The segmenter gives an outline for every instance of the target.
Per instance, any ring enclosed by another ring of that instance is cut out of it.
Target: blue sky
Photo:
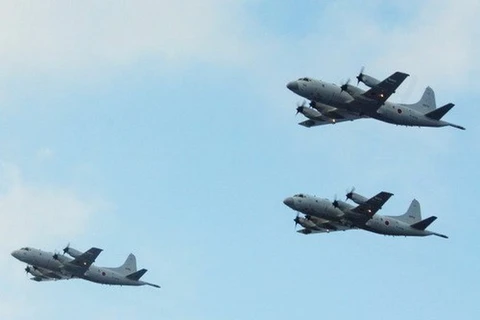
[[[0,2],[0,194],[1,239],[0,318],[5,319],[85,319],[287,319],[309,317],[375,319],[477,319],[480,314],[477,266],[480,262],[479,216],[476,211],[480,159],[478,116],[474,106],[479,99],[480,5],[474,1],[423,1],[415,4],[385,1],[290,1],[178,1],[90,1],[42,4],[35,2]],[[467,130],[398,127],[371,120],[307,129],[297,125],[295,106],[303,100],[287,90],[284,84],[299,77],[310,76],[337,83],[354,77],[362,65],[367,73],[382,79],[398,69],[411,75],[391,100],[414,102],[429,84],[435,89],[437,104],[456,103],[445,119],[466,126]],[[294,212],[282,204],[284,198],[300,191],[330,198],[353,186],[368,197],[384,189],[395,194],[381,212],[385,214],[403,214],[413,197],[421,201],[423,216],[439,216],[430,229],[449,235],[450,239],[385,237],[360,231],[306,237],[294,232]],[[60,251],[67,242],[81,251],[95,245],[104,249],[96,264],[107,266],[119,266],[130,252],[136,253],[138,266],[150,269],[143,279],[162,285],[162,289],[102,286],[79,280],[38,284],[25,277],[23,265],[9,254],[22,245]]]

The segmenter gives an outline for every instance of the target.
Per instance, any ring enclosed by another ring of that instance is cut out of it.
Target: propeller
[[[347,91],[349,83],[350,83],[350,77],[344,84],[340,86],[341,90],[341,92],[346,91]]]
[[[334,196],[334,202],[333,200],[332,205],[336,208],[340,207],[339,206],[339,203],[337,199],[337,195]]]
[[[295,227],[295,231],[300,220],[299,219],[299,214],[297,214],[297,215],[293,221],[295,222],[295,226],[294,229]]]
[[[302,109],[305,108],[306,104],[306,102],[304,99],[303,102],[300,104],[297,103],[297,109],[296,107],[297,112],[296,115],[304,110]]]
[[[59,257],[58,253],[55,252],[52,257],[54,258],[52,259],[58,260],[59,258]]]
[[[365,68],[366,67],[362,66],[360,71],[358,75],[356,76],[357,82],[357,84],[358,86],[359,82],[363,80],[363,75],[364,75],[363,73]]]
[[[63,255],[64,255],[69,251],[70,247],[70,241],[65,248],[63,250]]]
[[[355,190],[355,187],[352,187],[349,192],[347,189],[346,194],[346,199],[345,201],[349,200],[347,199],[352,199],[352,196]]]
[[[25,269],[26,274],[30,273],[31,271],[30,267],[28,265]]]

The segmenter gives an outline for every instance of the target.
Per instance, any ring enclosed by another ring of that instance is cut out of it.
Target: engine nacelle
[[[35,277],[43,277],[43,275],[36,267],[28,265],[25,269],[26,272],[29,273]]]
[[[68,247],[63,251],[69,255],[74,258],[80,257],[79,256],[83,253],[75,249]]]
[[[306,117],[313,120],[322,118],[322,114],[318,111],[316,109],[300,106],[302,107],[298,107],[297,110],[298,112],[303,114]]]
[[[312,101],[310,104],[311,107],[319,111],[320,113],[325,114],[332,111],[336,110],[337,108],[329,106],[320,102]]]
[[[340,200],[336,200],[332,202],[333,207],[334,207],[344,212],[351,209],[351,205],[343,201]]]
[[[364,203],[369,199],[365,197],[358,194],[354,192],[350,192],[346,194],[347,198],[360,205]]]
[[[312,221],[308,219],[300,217],[296,217],[294,221],[299,224],[304,228],[309,229],[313,229],[317,227],[317,225]]]
[[[356,96],[364,93],[364,90],[361,89],[355,86],[347,84],[345,84],[341,86],[342,93],[343,92],[345,92],[349,94],[352,98]]]
[[[379,84],[380,82],[382,82],[375,78],[365,74],[361,74],[358,79],[359,81],[363,83],[367,86],[371,88]]]

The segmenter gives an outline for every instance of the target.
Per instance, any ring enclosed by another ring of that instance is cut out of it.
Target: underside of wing
[[[314,120],[313,119],[309,119],[299,123],[299,125],[301,125],[307,127],[319,126],[324,125],[333,124],[360,119],[365,117],[357,116],[352,116],[346,117],[342,115],[338,114],[338,117],[332,118],[328,118],[326,117],[322,118],[318,118]]]
[[[37,282],[54,281],[59,279],[57,279],[45,277],[35,276],[31,278],[30,279]]]
[[[297,231],[298,232],[306,235],[313,234],[324,233],[328,233],[331,231],[327,230],[316,230],[305,228]]]
[[[59,280],[70,279],[70,277],[63,274],[39,267],[33,267],[32,271],[28,270],[26,271],[31,273],[31,274],[35,276],[29,279],[39,282],[44,281],[54,281]]]
[[[306,228],[296,231],[303,234],[328,233],[338,231],[344,231],[353,229],[357,228],[349,224],[340,222],[338,221],[331,221],[323,219],[315,218],[310,221],[314,222],[316,226],[311,228]]]
[[[369,218],[373,217],[382,207],[389,199],[393,194],[391,193],[382,191],[375,196],[369,199],[363,203],[352,209],[351,211],[355,213],[361,214]]]

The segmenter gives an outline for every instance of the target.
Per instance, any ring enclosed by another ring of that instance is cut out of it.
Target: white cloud
[[[23,181],[20,170],[16,166],[3,164],[0,168],[0,177],[2,181],[2,187],[0,195],[0,215],[2,222],[0,226],[0,233],[3,237],[0,248],[3,251],[22,245],[31,245],[35,242],[45,242],[46,239],[51,240],[74,236],[83,232],[90,217],[95,212],[96,207],[79,199],[72,191],[53,187],[43,187],[31,185]]]
[[[54,156],[54,152],[51,148],[47,147],[42,147],[37,151],[37,155],[36,155],[39,160],[44,161],[50,159]]]
[[[59,72],[67,72],[73,69],[92,68],[130,64],[145,59],[161,59],[170,64],[193,61],[241,63],[248,59],[252,49],[249,45],[245,33],[246,24],[241,1],[205,0],[207,1],[183,0],[173,1],[126,0],[118,1],[16,2],[0,1],[0,62],[14,71],[45,70],[54,69]]]
[[[452,86],[456,87],[465,86],[477,76],[480,69],[478,58],[480,51],[480,24],[477,19],[480,14],[480,2],[471,0],[457,1],[443,1],[426,1],[416,16],[404,26],[400,28],[383,32],[380,37],[386,41],[382,43],[386,48],[378,58],[377,65],[395,64],[397,68],[406,70],[419,76],[424,81],[434,83],[435,87],[443,86],[447,87]]]

